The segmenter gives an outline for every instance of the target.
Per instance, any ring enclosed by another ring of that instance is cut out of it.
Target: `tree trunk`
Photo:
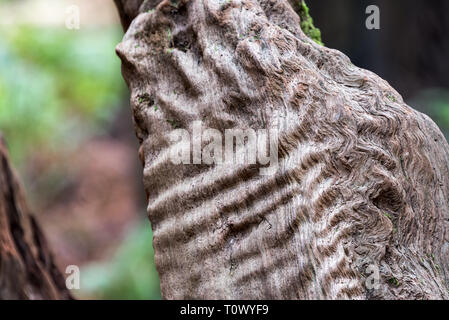
[[[28,208],[23,191],[11,167],[4,142],[0,135],[0,155],[1,159],[0,168],[0,300],[7,299],[69,299],[71,296],[65,285],[64,278],[57,268],[40,227]]]
[[[148,198],[148,214],[153,226],[155,259],[160,278],[163,297],[169,299],[199,298],[220,299],[449,299],[449,146],[440,131],[430,119],[407,106],[399,94],[374,73],[355,67],[344,54],[315,43],[303,33],[299,17],[287,0],[194,0],[134,1],[132,6],[120,5],[129,1],[116,0],[127,33],[116,49],[122,61],[122,71],[130,90],[136,133],[141,143],[139,153],[144,165],[144,183]],[[223,130],[231,128],[276,128],[279,132],[279,167],[275,175],[259,175],[259,164],[209,165],[174,165],[169,156],[173,127],[186,129],[191,133],[196,120],[201,120],[203,127]]]

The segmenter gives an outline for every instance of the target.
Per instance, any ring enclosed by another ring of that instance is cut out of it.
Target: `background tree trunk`
[[[0,167],[0,299],[70,299],[71,296],[65,285],[65,281],[55,264],[51,253],[48,247],[44,236],[36,220],[28,208],[23,191],[11,167],[4,142],[0,135],[0,156],[1,160]]]
[[[122,71],[130,89],[136,133],[141,143],[139,153],[144,165],[144,183],[148,198],[148,213],[153,226],[155,257],[164,298],[293,299],[448,299],[449,282],[449,146],[440,131],[430,119],[407,106],[400,95],[383,80],[371,72],[355,67],[344,54],[315,43],[303,33],[299,17],[287,0],[194,0],[134,1],[132,6],[116,0],[127,33],[116,51],[122,60]],[[197,165],[175,165],[169,160],[170,134],[174,127],[191,130],[195,120],[202,120],[204,127],[222,130],[232,128],[278,128],[280,167],[274,176],[261,176],[256,165],[217,166]],[[379,287],[366,286],[374,268],[380,272]]]

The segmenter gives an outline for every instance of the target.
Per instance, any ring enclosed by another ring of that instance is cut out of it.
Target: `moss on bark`
[[[304,0],[299,0],[295,9],[300,17],[301,23],[301,28],[304,33],[310,38],[317,43],[321,45],[324,45],[322,41],[320,29],[315,27],[313,21],[312,17],[310,16],[309,9]]]

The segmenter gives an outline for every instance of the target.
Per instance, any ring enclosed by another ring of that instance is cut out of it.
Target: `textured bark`
[[[48,247],[44,236],[36,220],[30,212],[25,199],[23,191],[11,167],[5,145],[0,135],[0,155],[1,159],[0,168],[0,300],[5,299],[71,299],[70,293],[66,288],[64,278],[55,265],[52,255]]]
[[[383,80],[371,72],[358,68],[342,53],[316,44],[301,31],[299,18],[287,0],[165,0],[161,1],[142,1],[122,15],[131,23],[116,51],[122,60],[122,71],[130,89],[136,133],[141,143],[139,153],[144,165],[144,183],[148,198],[148,214],[153,226],[155,258],[164,298],[307,299],[447,299],[449,280],[449,146],[432,120],[407,106],[400,95]],[[278,128],[280,167],[274,176],[260,176],[257,165],[214,166],[200,165],[175,165],[169,160],[168,152],[173,125],[191,130],[194,120],[202,120],[205,127],[220,129],[235,128]],[[365,284],[369,265],[378,266],[380,273],[380,287],[369,290]]]

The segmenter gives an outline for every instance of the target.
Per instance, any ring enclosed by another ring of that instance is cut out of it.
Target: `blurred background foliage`
[[[137,142],[133,133],[131,114],[128,105],[128,92],[120,74],[120,62],[113,50],[123,35],[112,0],[0,0],[0,129],[8,144],[13,161],[24,181],[32,207],[38,215],[57,257],[60,268],[64,271],[67,265],[73,264],[81,266],[81,289],[72,292],[79,298],[120,299],[160,299],[158,276],[154,266],[151,230],[145,216],[146,201],[141,180],[141,165],[137,157]],[[356,65],[372,70],[390,82],[404,97],[409,104],[431,116],[449,137],[449,48],[448,21],[443,14],[448,12],[448,0],[423,1],[387,0],[308,0],[308,4],[316,25],[322,30],[323,41],[328,46],[345,52]],[[377,4],[381,9],[381,31],[368,31],[365,27],[365,8],[370,4]],[[81,16],[81,29],[68,31],[64,23],[67,6],[79,5]]]
[[[115,47],[124,35],[111,1],[52,1],[46,0],[22,1],[0,0],[0,130],[7,142],[11,157],[22,177],[32,203],[45,229],[63,272],[67,265],[73,264],[81,266],[81,290],[72,291],[79,298],[120,299],[160,299],[159,280],[154,266],[151,229],[145,215],[145,199],[142,193],[143,187],[138,184],[141,168],[133,135],[132,122],[128,104],[128,93],[120,72],[120,62],[115,53]],[[80,6],[81,24],[79,31],[65,28],[66,8],[74,4]],[[97,174],[108,178],[98,179]]]
[[[122,299],[126,298],[139,299],[160,299],[159,281],[149,269],[149,263],[153,258],[153,249],[151,245],[151,230],[149,222],[140,222],[124,240],[115,253],[113,258],[109,261],[97,263],[93,263],[84,268],[81,288],[88,294],[94,292],[94,298],[107,299]]]
[[[74,32],[61,28],[26,26],[17,26],[17,28],[0,29],[0,67],[2,71],[0,78],[0,126],[8,141],[13,159],[19,164],[26,158],[31,146],[42,146],[57,149],[71,146],[63,143],[69,141],[74,144],[100,130],[112,120],[125,94],[124,86],[119,74],[120,63],[114,54],[114,46],[120,39],[121,29],[117,26],[95,30],[82,30]]]

